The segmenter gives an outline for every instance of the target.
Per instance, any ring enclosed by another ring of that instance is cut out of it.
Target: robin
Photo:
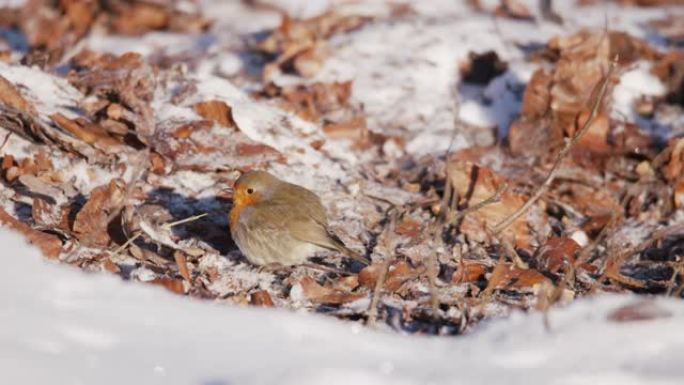
[[[335,236],[329,232],[326,212],[318,196],[308,189],[281,180],[265,171],[250,171],[238,178],[233,187],[233,206],[230,212],[230,228],[232,237],[245,257],[255,265],[278,265],[288,266],[302,264],[315,253],[327,250],[337,251],[365,264],[369,263],[368,259],[349,249]]]

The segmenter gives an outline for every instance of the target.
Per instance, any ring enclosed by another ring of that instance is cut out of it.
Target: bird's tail
[[[324,247],[335,250],[365,265],[370,265],[371,261],[367,258],[359,253],[354,251],[350,249],[334,234],[327,232],[327,245],[321,245]]]

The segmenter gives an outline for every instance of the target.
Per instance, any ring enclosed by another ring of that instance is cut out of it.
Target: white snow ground
[[[595,299],[583,299],[564,309],[556,309],[550,312],[550,332],[544,328],[541,315],[516,313],[508,319],[491,322],[468,336],[452,338],[431,338],[390,334],[315,315],[298,314],[281,310],[227,307],[178,297],[159,288],[122,282],[118,277],[97,274],[89,275],[72,268],[45,262],[35,248],[27,246],[20,236],[1,228],[0,239],[5,257],[0,272],[0,371],[4,384],[167,384],[227,385],[232,384],[497,384],[680,384],[684,374],[681,358],[684,354],[684,302],[657,298],[649,308],[667,316],[650,320],[616,323],[607,319],[607,315],[624,305],[645,300],[634,296],[604,295]]]

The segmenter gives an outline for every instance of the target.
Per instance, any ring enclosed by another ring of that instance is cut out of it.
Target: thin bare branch
[[[603,78],[599,87],[599,91],[588,118],[580,129],[570,140],[566,141],[565,146],[560,150],[555,159],[552,167],[542,184],[538,186],[536,190],[523,206],[522,206],[509,216],[496,225],[492,230],[496,233],[500,233],[513,223],[517,219],[528,211],[532,206],[549,188],[554,180],[561,162],[565,159],[580,138],[586,133],[593,123],[598,114],[603,101],[607,92],[608,86],[613,73],[617,65],[617,57],[612,60],[607,73]]]

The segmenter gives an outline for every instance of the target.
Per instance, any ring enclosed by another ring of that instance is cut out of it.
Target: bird
[[[291,266],[304,264],[308,258],[321,251],[335,251],[367,265],[371,262],[365,257],[350,249],[338,238],[330,232],[325,209],[319,197],[313,192],[301,186],[284,181],[265,171],[256,170],[243,173],[233,184],[233,204],[229,216],[231,236],[242,253],[248,261],[257,266]]]

